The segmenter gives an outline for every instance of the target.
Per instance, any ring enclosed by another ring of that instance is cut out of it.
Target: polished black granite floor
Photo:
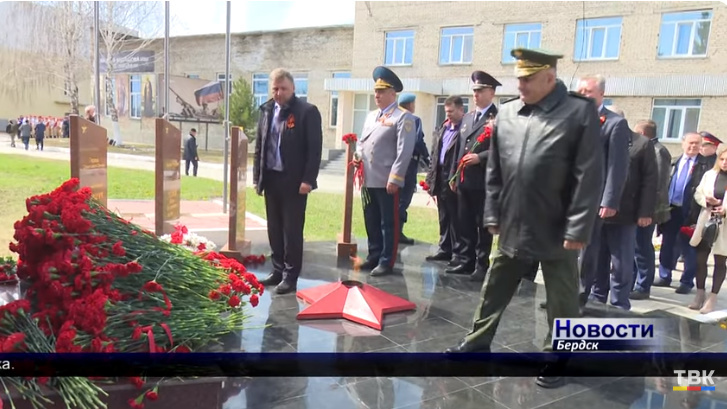
[[[435,247],[427,245],[405,246],[401,248],[397,275],[374,278],[352,271],[350,261],[336,261],[334,243],[306,243],[305,263],[299,284],[299,290],[338,280],[356,279],[417,303],[417,311],[387,315],[381,332],[342,320],[297,321],[296,314],[306,306],[292,294],[281,296],[266,293],[259,306],[251,310],[252,317],[240,340],[240,350],[255,352],[440,352],[467,333],[479,295],[480,285],[469,282],[466,278],[445,275],[443,265],[423,261]],[[715,392],[672,392],[671,379],[643,378],[590,378],[570,379],[564,388],[550,390],[537,387],[531,378],[463,378],[264,378],[239,380],[240,393],[229,398],[224,404],[224,409],[261,408],[289,409],[296,408],[382,408],[457,408],[500,408],[504,409],[559,408],[619,409],[624,408],[727,408],[726,384]],[[494,352],[539,352],[548,329],[545,312],[538,307],[545,298],[545,289],[539,285],[525,281],[505,313],[495,340]],[[666,352],[727,352],[727,332],[714,325],[705,325],[681,317],[667,316],[668,322],[660,349]],[[589,311],[592,316],[633,316],[618,310],[597,306]],[[264,237],[253,238],[253,252],[264,253],[268,251]],[[267,275],[269,263],[252,271],[261,276]]]

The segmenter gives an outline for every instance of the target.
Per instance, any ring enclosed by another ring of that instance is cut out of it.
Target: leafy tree
[[[230,111],[230,119],[231,125],[242,127],[250,142],[254,139],[259,113],[258,107],[255,103],[254,98],[250,84],[243,78],[238,78],[233,84],[233,92],[229,95]],[[225,105],[222,105],[220,111],[223,121],[224,119]]]

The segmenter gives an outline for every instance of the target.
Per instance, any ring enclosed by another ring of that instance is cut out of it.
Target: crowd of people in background
[[[6,128],[6,132],[11,136],[11,147],[16,147],[16,137],[23,143],[25,150],[29,149],[31,139],[34,139],[36,143],[36,150],[43,150],[45,138],[69,138],[69,119],[68,115],[62,118],[46,116],[26,116],[22,115],[15,119],[11,119]]]

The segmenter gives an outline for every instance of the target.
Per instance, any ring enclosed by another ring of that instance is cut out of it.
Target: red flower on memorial
[[[342,137],[342,141],[347,144],[352,144],[357,142],[357,135],[354,133],[348,133],[350,134],[346,134]]]
[[[424,190],[428,192],[430,188],[430,186],[426,183],[427,182],[423,180],[419,182],[419,184],[422,188]]]

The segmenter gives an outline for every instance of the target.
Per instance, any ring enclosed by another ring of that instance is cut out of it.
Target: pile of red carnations
[[[0,308],[0,347],[3,352],[190,352],[212,345],[222,336],[242,329],[246,314],[242,308],[248,304],[255,307],[264,288],[241,263],[214,252],[191,252],[182,246],[162,241],[153,234],[119,217],[91,199],[91,189],[79,187],[78,179],[71,179],[52,192],[27,199],[28,215],[15,224],[15,241],[9,248],[19,256],[17,265],[10,260],[3,261],[0,279],[19,279],[23,298]],[[12,385],[39,408],[48,402],[39,385],[56,390],[68,405],[80,408],[103,408],[97,395],[103,392],[88,378],[64,378],[34,379],[3,377],[0,383]],[[143,407],[143,399],[156,399],[159,384],[151,385],[129,404],[133,407]],[[143,390],[144,380],[132,377],[132,383]]]

